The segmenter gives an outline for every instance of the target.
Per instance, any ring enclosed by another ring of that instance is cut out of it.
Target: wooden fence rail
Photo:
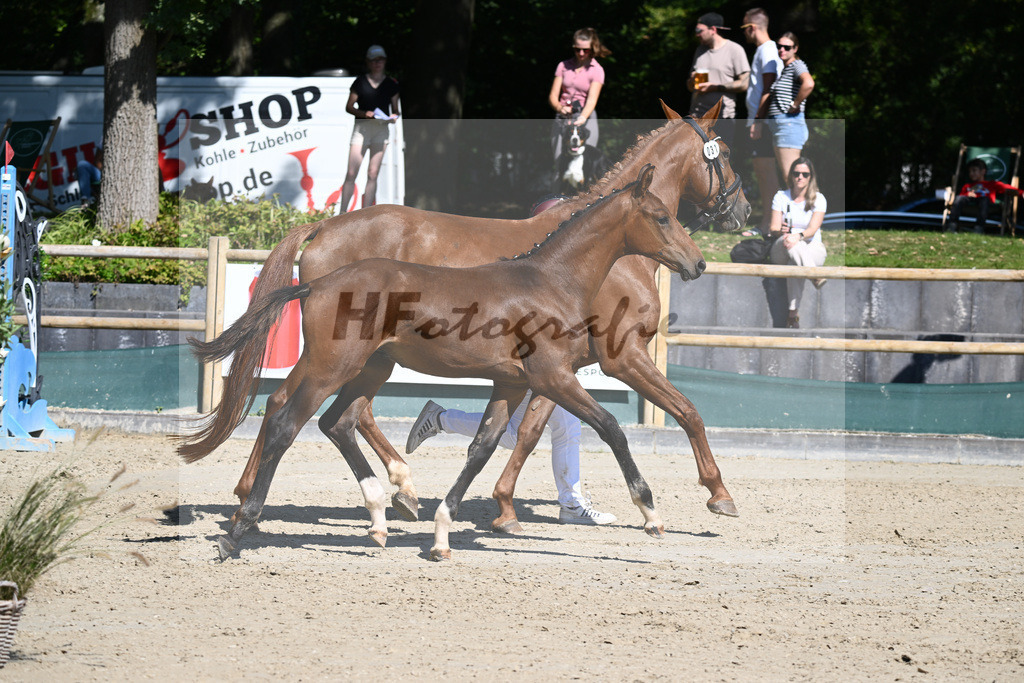
[[[208,248],[175,248],[63,245],[41,245],[42,250],[52,257],[170,259],[186,261],[208,261],[207,309],[204,320],[165,318],[126,318],[74,316],[41,316],[43,327],[194,331],[204,331],[206,340],[214,338],[222,332],[224,324],[225,270],[228,261],[264,262],[271,250],[229,249],[227,237],[211,237]],[[651,344],[651,352],[662,372],[667,369],[667,345],[847,351],[957,354],[1024,354],[1024,344],[985,342],[944,342],[903,340],[677,334],[659,335]],[[821,277],[833,279],[862,280],[992,282],[1024,282],[1024,270],[992,270],[823,267],[811,268],[781,265],[763,265],[710,262],[706,270],[708,274],[757,277]],[[220,364],[212,364],[202,368],[200,411],[207,412],[219,403],[222,386]],[[644,406],[644,424],[664,425],[664,413],[653,406]],[[663,309],[667,308],[670,274],[664,268],[659,278]]]

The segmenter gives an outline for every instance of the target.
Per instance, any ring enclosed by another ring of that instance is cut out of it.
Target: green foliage
[[[98,500],[98,496],[88,496],[84,486],[63,469],[57,469],[33,482],[15,503],[0,527],[0,579],[12,581],[18,584],[20,595],[26,595],[42,575],[56,565],[71,558],[75,547],[91,530],[75,534],[75,528],[89,507]],[[0,599],[11,599],[11,589],[0,589]]]
[[[959,143],[996,146],[1021,143],[1019,122],[1024,119],[1024,52],[1018,49],[1024,34],[1024,15],[1018,0],[963,0],[938,6],[926,0],[885,3],[822,0],[810,2],[760,4],[769,12],[771,36],[794,30],[801,40],[800,56],[807,62],[817,85],[808,103],[808,117],[846,121],[846,198],[851,209],[891,208],[949,183]],[[471,57],[466,65],[465,118],[550,119],[547,97],[557,61],[566,58],[573,30],[593,26],[614,53],[603,61],[608,76],[598,109],[601,120],[660,118],[657,98],[684,112],[690,97],[683,84],[698,43],[692,32],[697,16],[710,8],[668,0],[596,0],[587,4],[565,0],[474,0]],[[320,68],[343,67],[356,74],[363,70],[363,53],[370,43],[380,43],[389,50],[388,72],[401,80],[417,66],[415,11],[425,2],[354,0],[343,3],[284,3],[277,0],[154,0],[149,25],[160,33],[158,75],[216,76],[225,74],[233,44],[241,35],[253,50],[254,75],[307,76]],[[20,28],[5,33],[5,68],[75,70],[102,63],[102,26],[96,1],[53,0],[47,3],[0,3],[0,25]],[[725,0],[714,7],[733,29],[729,37],[741,42],[740,17],[753,3]],[[455,43],[454,37],[441,34],[435,40]]]
[[[7,348],[9,340],[17,331],[20,325],[11,321],[15,311],[15,302],[7,298],[2,288],[0,288],[0,363],[2,363],[3,355],[3,350]]]
[[[53,218],[42,240],[43,244],[67,244],[88,245],[98,243],[108,246],[194,247],[207,248],[211,236],[229,236],[231,249],[271,249],[295,226],[323,219],[332,215],[329,211],[314,213],[302,212],[273,200],[239,198],[232,202],[214,201],[202,204],[186,200],[179,201],[172,195],[162,195],[159,216],[155,225],[148,227],[139,222],[120,232],[105,231],[98,227],[94,212],[75,208]],[[161,284],[178,284],[186,294],[192,286],[206,284],[206,263],[173,260],[47,257],[43,269],[47,281]]]

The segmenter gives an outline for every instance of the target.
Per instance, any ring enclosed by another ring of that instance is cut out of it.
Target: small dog
[[[568,134],[563,137],[563,149],[558,161],[557,181],[559,190],[564,193],[574,195],[588,188],[608,171],[609,165],[606,157],[600,150],[585,143],[590,132],[585,128],[567,124]]]

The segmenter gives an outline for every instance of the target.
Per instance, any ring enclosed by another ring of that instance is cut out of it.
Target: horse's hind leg
[[[366,506],[371,518],[371,526],[368,532],[372,540],[382,547],[386,545],[387,533],[385,512],[386,506],[386,493],[367,462],[356,440],[355,431],[359,416],[369,404],[370,400],[390,374],[393,364],[376,362],[372,359],[360,374],[341,389],[336,400],[319,420],[320,428],[342,453],[353,472],[363,493]]]
[[[533,396],[517,432],[517,442],[503,471],[495,486],[492,496],[497,502],[499,507],[499,516],[492,521],[491,526],[493,531],[505,533],[517,533],[523,531],[515,512],[513,501],[515,485],[526,460],[536,447],[555,406],[550,400],[537,396]]]
[[[459,506],[471,482],[484,466],[494,451],[512,415],[525,396],[526,388],[521,386],[505,386],[496,384],[477,433],[468,449],[467,460],[454,485],[439,505],[435,517],[435,542],[430,551],[430,559],[437,561],[451,558],[451,550],[449,544],[449,532],[452,522],[457,515]]]
[[[281,386],[268,397],[265,412],[258,435],[241,477],[234,490],[234,494],[239,498],[240,504],[244,503],[252,487],[259,465],[268,418],[282,407],[300,380],[290,373]],[[236,521],[240,512],[236,511],[231,519],[232,523]]]
[[[372,410],[372,397],[379,390],[379,386],[372,391],[370,400],[360,414],[357,425],[359,432],[375,452],[387,470],[390,483],[399,488],[391,497],[392,506],[398,514],[408,521],[416,521],[418,517],[418,497],[412,481],[410,469],[408,465],[377,427]],[[381,384],[389,377],[393,363],[391,363]]]
[[[651,361],[644,348],[641,352],[622,354],[612,362],[602,361],[602,368],[606,373],[623,381],[642,396],[673,416],[686,432],[692,447],[700,481],[711,493],[711,497],[707,502],[708,509],[713,513],[734,517],[739,515],[736,505],[724,484],[707,439],[703,421],[694,405],[668,381]]]
[[[273,477],[284,453],[292,443],[301,428],[333,391],[337,384],[327,384],[323,381],[312,380],[307,375],[298,385],[295,391],[281,408],[266,420],[266,428],[257,471],[252,488],[238,512],[229,534],[219,537],[220,556],[222,560],[234,554],[242,537],[256,522],[265,503]],[[298,367],[291,372],[299,375]],[[304,359],[299,360],[303,365]]]

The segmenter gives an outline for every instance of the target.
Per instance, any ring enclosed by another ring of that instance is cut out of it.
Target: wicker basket
[[[11,587],[13,591],[13,600],[0,600],[0,669],[3,669],[8,660],[17,625],[26,604],[26,598],[19,599],[17,584],[9,581],[0,581],[0,587]]]

